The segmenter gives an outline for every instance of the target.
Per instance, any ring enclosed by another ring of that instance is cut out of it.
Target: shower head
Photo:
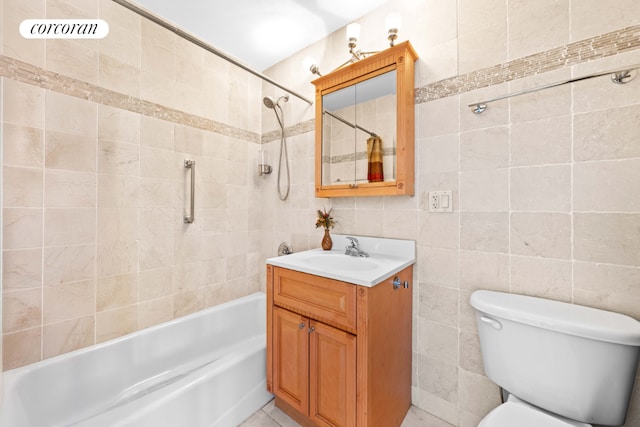
[[[276,102],[274,102],[273,98],[267,96],[263,98],[263,102],[266,107],[271,109],[274,108],[275,108]]]
[[[286,102],[290,99],[288,95],[283,95],[278,98],[276,102],[272,97],[268,96],[264,97],[263,100],[264,105],[268,108],[273,109],[277,106],[279,107],[280,101],[283,100]]]

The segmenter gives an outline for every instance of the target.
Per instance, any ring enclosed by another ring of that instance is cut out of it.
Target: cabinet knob
[[[305,327],[305,323],[303,322],[299,324],[299,329],[303,329]]]
[[[392,283],[393,285],[394,290],[396,290],[400,288],[401,284],[401,282],[398,276],[395,276]]]
[[[312,326],[308,329],[308,333],[311,333],[315,331],[315,327],[313,326]]]

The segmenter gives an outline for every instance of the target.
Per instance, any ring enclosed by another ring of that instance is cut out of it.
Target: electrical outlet
[[[451,189],[446,191],[434,191],[428,193],[429,207],[429,212],[452,212],[453,204],[452,193]]]

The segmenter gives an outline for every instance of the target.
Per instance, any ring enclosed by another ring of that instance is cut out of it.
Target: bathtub
[[[265,293],[256,293],[245,297],[116,339],[10,371],[4,373],[4,399],[2,419],[5,427],[74,426],[82,427],[141,426],[194,427],[203,426],[236,426],[273,398],[266,390],[266,320]]]

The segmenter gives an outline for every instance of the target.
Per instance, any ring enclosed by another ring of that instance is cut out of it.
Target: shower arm
[[[324,109],[323,113],[328,115],[353,128],[361,130],[368,134],[372,137],[377,137],[378,135],[373,132],[371,132],[367,130],[356,124],[354,124],[339,116]]]

